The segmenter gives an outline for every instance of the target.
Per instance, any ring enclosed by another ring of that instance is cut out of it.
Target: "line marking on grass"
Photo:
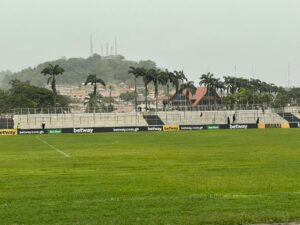
[[[59,153],[68,158],[70,158],[70,155],[69,155],[61,150],[50,144],[42,139],[38,137],[36,137],[36,139],[43,143],[47,145],[54,150]]]

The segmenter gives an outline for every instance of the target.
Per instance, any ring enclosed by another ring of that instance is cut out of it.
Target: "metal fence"
[[[104,106],[106,107],[88,108],[83,108],[80,110],[76,110],[72,107],[40,108],[18,108],[7,110],[7,114],[17,115],[38,114],[64,114],[87,113],[107,113],[120,112],[125,111],[121,107],[111,106]],[[232,111],[241,110],[251,110],[270,109],[269,107],[260,105],[200,105],[192,107],[193,106],[183,105],[173,106],[169,105],[164,107],[160,106],[157,111],[155,107],[148,108],[147,112],[154,113],[152,112],[181,111],[215,111],[234,110]],[[126,108],[126,113],[131,113],[135,112],[134,106],[130,108],[132,109]],[[145,108],[137,111],[140,112],[146,112]]]

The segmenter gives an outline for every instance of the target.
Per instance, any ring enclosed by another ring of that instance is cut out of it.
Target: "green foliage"
[[[95,93],[91,93],[86,97],[84,101],[84,105],[86,106],[86,111],[94,110],[98,112],[102,112],[103,107],[104,109],[103,96],[97,92]]]
[[[120,99],[121,99],[126,102],[129,102],[134,100],[136,95],[135,92],[130,92],[128,91],[125,93],[120,94]]]
[[[85,83],[84,83],[85,85],[89,84],[94,85],[94,89],[93,94],[95,97],[97,93],[96,94],[97,90],[97,85],[98,83],[103,85],[105,87],[106,84],[105,83],[101,78],[97,78],[97,75],[95,74],[90,74],[86,79]]]
[[[284,107],[288,104],[290,100],[287,92],[280,92],[276,95],[273,106],[276,107]]]
[[[35,68],[28,68],[21,71],[10,76],[5,77],[3,81],[4,85],[8,85],[10,80],[14,79],[18,79],[24,81],[30,81],[34,85],[41,86],[45,86],[48,78],[41,76],[41,71],[50,64],[56,65],[60,65],[65,71],[63,76],[57,76],[57,83],[60,84],[77,85],[82,83],[85,81],[87,74],[101,74],[102,79],[109,83],[126,82],[133,81],[133,77],[127,73],[130,66],[137,66],[142,65],[146,68],[152,68],[156,64],[151,61],[141,61],[140,63],[133,61],[125,60],[123,56],[116,56],[112,58],[108,59],[96,54],[86,59],[84,58],[71,58],[67,60],[62,58],[62,59],[52,61],[43,63],[39,65]]]
[[[41,108],[52,107],[54,98],[54,93],[49,90],[44,88],[38,87],[31,85],[28,81],[24,82],[18,80],[14,80],[10,82],[12,86],[8,91],[4,92],[5,91],[0,91],[0,107],[2,112],[7,111],[10,109],[21,108]],[[69,103],[69,99],[63,96],[57,95],[57,103],[59,107],[67,107]]]
[[[6,77],[12,75],[12,72],[8,70],[6,71],[0,71],[0,82]]]
[[[300,104],[300,88],[298,87],[294,87],[292,88],[288,91],[288,95],[291,100],[298,104]]]
[[[208,96],[213,89],[213,93],[219,92],[222,98],[222,103],[229,105],[240,104],[250,104],[263,105],[277,107],[281,107],[286,106],[290,103],[291,104],[300,104],[300,88],[293,88],[289,90],[285,90],[284,88],[277,86],[271,83],[267,83],[258,79],[247,79],[238,77],[224,76],[224,81],[214,77],[214,75],[210,73],[201,75],[199,84],[204,86],[208,88]],[[223,92],[226,91],[226,95],[224,97]]]

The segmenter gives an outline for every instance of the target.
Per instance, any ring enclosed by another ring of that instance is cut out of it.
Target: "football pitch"
[[[275,129],[255,130],[229,130],[207,131],[124,133],[74,134],[20,136],[0,137],[0,225],[110,225],[126,224],[131,225],[204,224],[244,224],[280,222],[299,222],[300,218],[300,129]]]

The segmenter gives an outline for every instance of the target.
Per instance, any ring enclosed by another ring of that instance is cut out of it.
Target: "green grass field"
[[[268,222],[287,222],[300,220],[300,130],[270,129],[268,130],[239,130],[199,131],[166,133],[111,133],[91,134],[0,137],[0,225],[56,225],[143,224],[147,225],[172,224],[246,224]]]

